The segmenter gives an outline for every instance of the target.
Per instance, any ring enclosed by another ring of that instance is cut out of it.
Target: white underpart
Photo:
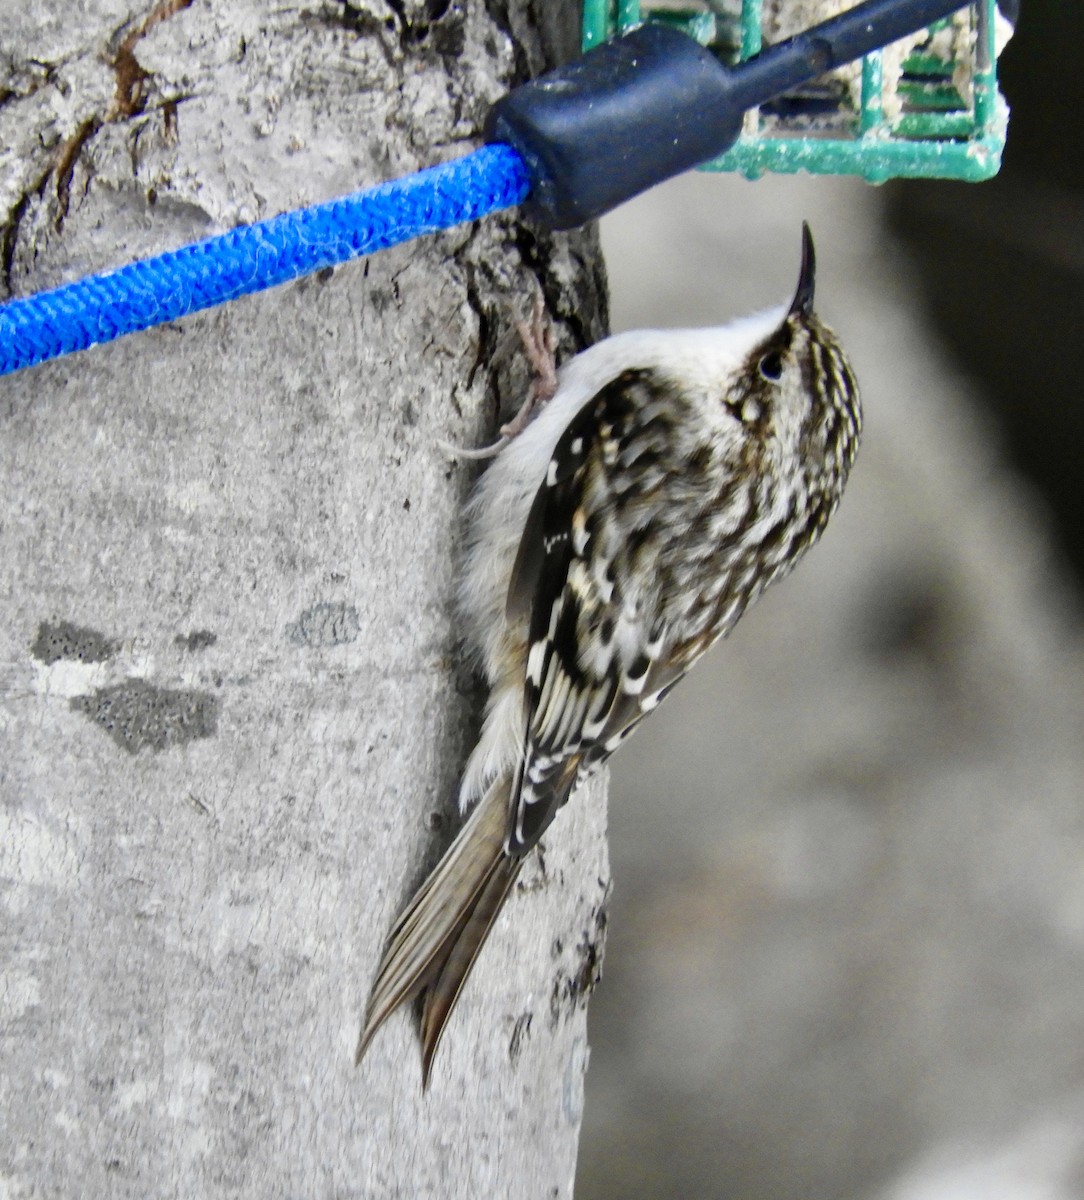
[[[785,305],[719,327],[688,330],[641,330],[614,335],[581,353],[560,368],[556,393],[534,420],[505,447],[484,473],[468,506],[469,534],[465,570],[460,589],[459,606],[466,646],[474,654],[492,689],[481,737],[468,762],[460,790],[460,806],[467,808],[496,776],[513,770],[522,751],[525,726],[523,685],[526,627],[509,629],[505,614],[509,583],[523,531],[535,495],[545,479],[556,444],[569,423],[604,386],[627,369],[659,370],[691,391],[722,395],[727,378],[741,366],[751,349],[781,324]],[[633,631],[643,616],[625,611],[617,627],[617,642],[639,643]]]

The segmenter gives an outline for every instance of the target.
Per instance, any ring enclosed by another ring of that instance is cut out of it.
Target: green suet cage
[[[753,179],[767,172],[857,175],[876,183],[896,177],[946,178],[980,182],[998,172],[1006,135],[1008,108],[998,89],[996,64],[1002,35],[1010,29],[999,17],[995,0],[981,0],[910,38],[834,71],[802,89],[747,114],[741,137],[728,152],[703,165],[701,169],[736,172]],[[763,45],[800,31],[785,24],[802,13],[812,25],[851,4],[782,0],[707,0],[699,5],[635,0],[584,0],[583,46],[586,50],[648,21],[671,24],[691,36],[727,63],[740,63],[758,54]]]

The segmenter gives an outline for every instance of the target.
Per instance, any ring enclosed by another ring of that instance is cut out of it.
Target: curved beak
[[[814,245],[808,222],[802,222],[802,253],[798,284],[787,316],[796,315],[807,318],[813,314],[816,266]]]

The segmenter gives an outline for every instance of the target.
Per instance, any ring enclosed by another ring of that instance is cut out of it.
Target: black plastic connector
[[[670,27],[649,23],[506,95],[492,108],[485,138],[511,144],[526,162],[533,183],[526,209],[556,230],[582,225],[656,183],[710,158],[721,144],[729,145],[740,131],[742,112],[727,103],[727,74],[712,54],[686,35]]]

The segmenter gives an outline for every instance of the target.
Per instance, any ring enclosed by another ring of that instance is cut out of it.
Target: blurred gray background
[[[604,979],[590,1006],[591,1058],[577,1200],[678,1197],[738,1200],[1064,1200],[1084,1196],[1084,659],[1079,578],[1081,425],[1084,421],[1084,220],[1079,115],[1059,156],[1035,147],[1043,125],[1028,90],[1030,54],[1058,54],[1070,36],[1084,42],[1083,6],[1033,0],[1004,69],[1015,116],[1005,174],[996,184],[870,187],[846,180],[688,176],[657,189],[603,222],[615,328],[720,322],[787,297],[797,274],[800,220],[810,219],[818,247],[818,311],[845,339],[864,390],[866,439],[845,500],[823,541],[792,577],[768,594],[615,760],[610,803],[614,885]],[[1073,77],[1041,76],[1050,106],[1084,99],[1078,66]]]

